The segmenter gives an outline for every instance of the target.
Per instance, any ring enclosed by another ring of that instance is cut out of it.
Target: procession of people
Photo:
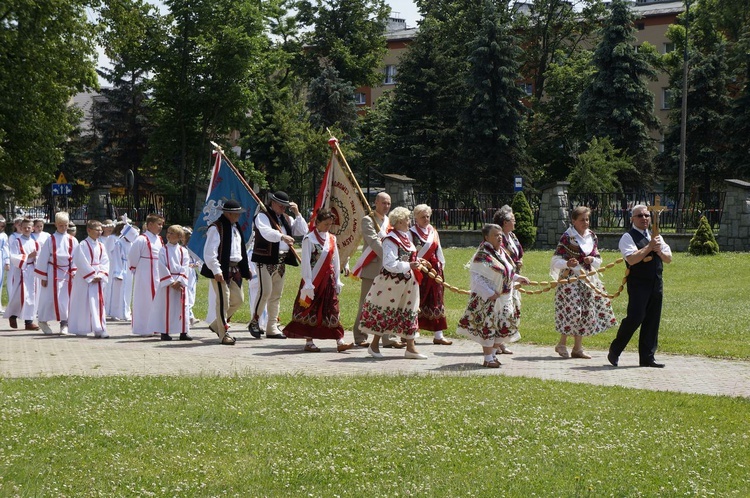
[[[255,213],[250,238],[238,221],[247,208],[232,198],[221,203],[219,216],[207,226],[203,254],[196,254],[182,246],[192,230],[176,225],[168,226],[165,242],[161,235],[165,219],[156,213],[147,216],[141,233],[128,219],[86,222],[87,237],[79,243],[65,211],[54,215],[55,233],[44,233],[31,218],[14,219],[14,234],[0,233],[0,255],[9,298],[3,313],[11,326],[48,334],[108,337],[107,321],[130,321],[133,335],[191,341],[190,328],[197,322],[193,312],[198,272],[210,281],[208,328],[217,335],[221,345],[235,345],[236,337],[230,333],[232,317],[245,303],[243,286],[248,284],[250,320],[247,330],[254,339],[304,339],[304,352],[322,352],[316,341],[334,340],[336,353],[361,348],[374,360],[386,357],[380,348],[405,348],[404,359],[429,360],[429,356],[417,350],[420,330],[431,333],[433,346],[450,346],[444,287],[446,260],[437,230],[430,224],[432,209],[426,204],[415,205],[413,212],[402,205],[391,210],[391,197],[382,191],[375,199],[374,208],[360,220],[363,250],[351,274],[360,281],[360,300],[353,329],[353,342],[345,342],[339,301],[344,263],[340,260],[336,236],[330,232],[337,216],[326,207],[315,212],[309,228],[298,207],[283,190],[269,193],[269,208]],[[516,218],[510,206],[502,206],[481,230],[482,240],[467,266],[471,288],[465,310],[453,329],[482,346],[482,367],[500,368],[500,354],[514,354],[507,346],[521,338],[521,303],[519,287],[531,283],[522,272],[524,250],[514,232]],[[582,344],[583,338],[601,333],[617,324],[610,300],[596,271],[602,264],[596,235],[589,228],[591,210],[582,206],[572,210],[569,228],[563,233],[551,257],[550,272],[556,287],[552,316],[559,340],[553,351],[563,358],[591,359]],[[621,237],[620,250],[629,269],[627,312],[606,357],[614,367],[636,329],[641,328],[639,344],[640,366],[663,368],[655,359],[662,302],[662,265],[671,261],[671,250],[660,235],[649,232],[651,219],[646,205],[632,208],[631,228]],[[301,278],[291,313],[291,320],[285,327],[280,321],[280,305],[288,266],[301,266]],[[301,257],[295,250],[295,237],[301,237]],[[568,351],[566,339],[574,337],[573,349]]]

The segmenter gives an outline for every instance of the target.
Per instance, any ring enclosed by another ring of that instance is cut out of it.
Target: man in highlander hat
[[[222,215],[208,228],[203,256],[204,264],[201,270],[201,275],[209,278],[214,292],[215,300],[213,304],[216,318],[208,327],[217,335],[223,345],[235,345],[235,339],[228,334],[228,321],[244,302],[244,295],[242,289],[242,279],[250,279],[249,265],[244,245],[244,238],[238,222],[241,214],[244,210],[236,200],[227,200],[222,207]]]
[[[255,238],[252,259],[258,266],[259,288],[251,308],[252,317],[248,329],[253,337],[260,338],[263,333],[258,324],[259,317],[265,307],[268,314],[268,320],[265,332],[268,338],[287,339],[279,327],[279,307],[283,290],[286,264],[298,266],[297,258],[291,249],[294,242],[293,235],[302,236],[308,232],[307,223],[300,213],[297,204],[290,202],[288,195],[283,190],[270,194],[270,208],[267,213],[261,212],[256,216],[254,224]],[[288,207],[294,216],[292,217],[284,213]]]

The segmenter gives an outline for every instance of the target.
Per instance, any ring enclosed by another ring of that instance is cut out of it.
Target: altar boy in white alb
[[[81,336],[85,336],[92,331],[97,338],[109,338],[106,327],[105,299],[104,294],[109,275],[109,262],[107,252],[104,246],[98,239],[102,231],[100,221],[91,220],[86,223],[88,236],[73,252],[73,264],[77,269],[73,281],[69,317],[69,327],[70,333]]]
[[[68,214],[64,212],[58,212],[55,216],[55,224],[56,230],[46,241],[42,246],[37,259],[35,270],[35,275],[39,282],[39,298],[38,313],[39,325],[45,335],[54,334],[48,322],[53,321],[60,322],[60,334],[68,335],[68,316],[72,277],[75,272],[75,267],[72,262],[74,249],[79,245],[77,239],[67,233],[69,218]]]
[[[133,281],[132,334],[151,337],[155,331],[149,329],[149,317],[159,284],[160,279],[158,259],[163,245],[160,235],[164,222],[164,218],[156,214],[149,214],[146,218],[146,229],[133,243],[128,255],[128,262],[130,270],[135,272]]]
[[[184,233],[182,227],[178,225],[173,225],[168,228],[166,236],[168,242],[162,249],[159,256],[159,262],[161,279],[149,320],[149,329],[159,333],[162,341],[171,341],[173,335],[179,334],[179,340],[193,340],[188,334],[189,330],[189,319],[187,301],[188,271],[190,267],[190,257],[186,248],[182,247],[180,243],[184,238]]]
[[[39,326],[33,323],[36,313],[36,294],[37,284],[34,275],[36,260],[39,250],[39,244],[31,237],[33,222],[29,219],[24,217],[19,224],[19,232],[9,241],[9,263],[10,269],[8,277],[9,300],[4,316],[9,319],[10,327],[18,328],[17,318],[21,317],[24,321],[26,330],[39,330]]]

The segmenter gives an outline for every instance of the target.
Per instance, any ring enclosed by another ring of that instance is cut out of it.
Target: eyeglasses
[[[640,213],[642,214],[634,215],[634,217],[643,218],[650,218],[650,214],[648,214]]]

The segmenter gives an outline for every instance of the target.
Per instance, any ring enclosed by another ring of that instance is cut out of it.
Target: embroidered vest
[[[279,264],[280,242],[273,243],[264,239],[257,228],[257,223],[254,223],[254,231],[255,235],[253,251],[251,261],[266,264]],[[292,235],[292,228],[286,215],[282,214],[280,218],[280,223],[284,228],[288,235]],[[298,266],[298,263],[293,253],[290,251],[286,254],[283,263],[293,266]],[[266,215],[271,219],[270,217],[276,214],[271,211]]]
[[[220,243],[219,241],[218,257],[223,276],[226,281],[230,280],[228,272],[229,266],[231,246],[232,226],[228,219],[223,215],[212,224],[218,229]],[[251,276],[247,256],[247,253],[244,248],[244,236],[239,225],[235,225],[239,233],[242,242],[241,247],[242,258],[238,265],[242,277],[248,280]],[[214,278],[214,274],[205,263],[201,269],[201,275],[208,278]]]

